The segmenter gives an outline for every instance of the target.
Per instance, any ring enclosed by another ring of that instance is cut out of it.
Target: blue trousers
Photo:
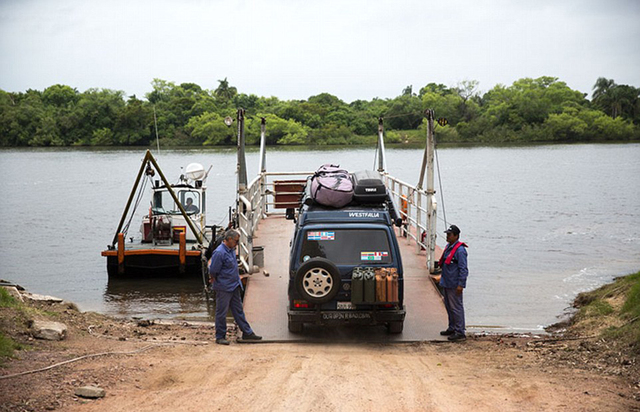
[[[458,334],[465,334],[465,320],[463,302],[463,294],[457,295],[456,292],[456,288],[444,288],[444,301],[448,316],[448,330],[451,330]]]
[[[234,291],[228,292],[216,290],[216,302],[215,327],[216,339],[225,339],[227,327],[226,320],[226,315],[229,309],[231,309],[232,314],[241,331],[245,334],[250,334],[254,333],[245,317],[242,304],[240,287],[237,287]]]

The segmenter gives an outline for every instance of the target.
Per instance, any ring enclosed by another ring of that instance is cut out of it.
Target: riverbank
[[[371,410],[440,410],[444,411],[489,410],[512,410],[615,411],[640,409],[640,372],[637,318],[640,277],[638,273],[576,298],[578,311],[569,323],[556,326],[551,335],[546,337],[508,335],[472,336],[464,343],[374,344],[271,344],[218,346],[214,344],[214,327],[204,323],[178,323],[115,319],[94,313],[80,313],[72,303],[56,300],[31,300],[23,291],[16,299],[1,291],[0,314],[3,342],[10,340],[20,347],[11,358],[5,358],[0,373],[0,411],[76,410],[81,411],[118,410],[228,410],[242,407],[248,410],[288,410],[295,409],[325,411],[352,409]],[[33,319],[50,320],[67,324],[67,338],[61,341],[36,340],[27,325]],[[88,385],[99,386],[107,391],[103,399],[89,400],[75,395],[77,388]],[[44,368],[80,357],[84,358],[44,371],[11,376]]]

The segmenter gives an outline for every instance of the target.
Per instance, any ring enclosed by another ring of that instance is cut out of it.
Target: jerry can
[[[354,304],[360,304],[364,302],[364,274],[360,267],[355,267],[352,273],[351,290],[351,302]]]
[[[368,268],[363,271],[364,289],[364,302],[369,303],[374,303],[376,299],[376,288],[375,275],[374,271]]]
[[[387,270],[383,268],[380,268],[376,270],[375,276],[376,280],[376,302],[386,302],[386,286]]]
[[[399,277],[396,268],[391,268],[387,277],[387,298],[389,302],[399,302],[399,280],[398,282]]]

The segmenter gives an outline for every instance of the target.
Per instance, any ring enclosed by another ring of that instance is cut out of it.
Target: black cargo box
[[[352,176],[354,184],[354,194],[353,198],[355,202],[362,204],[377,204],[384,203],[387,198],[387,193],[386,188],[378,172],[371,170],[365,170],[352,173]]]

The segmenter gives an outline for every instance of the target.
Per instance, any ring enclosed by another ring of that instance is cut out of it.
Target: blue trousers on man
[[[241,287],[239,286],[231,292],[216,290],[216,302],[215,325],[216,339],[225,339],[227,327],[226,320],[226,315],[229,309],[230,309],[235,320],[241,330],[246,335],[250,335],[254,333],[246,319],[243,308],[241,296]]]
[[[456,288],[443,288],[444,292],[444,301],[448,316],[448,330],[453,331],[457,334],[465,335],[465,321],[463,301],[463,297],[462,293],[458,295],[456,292]]]

